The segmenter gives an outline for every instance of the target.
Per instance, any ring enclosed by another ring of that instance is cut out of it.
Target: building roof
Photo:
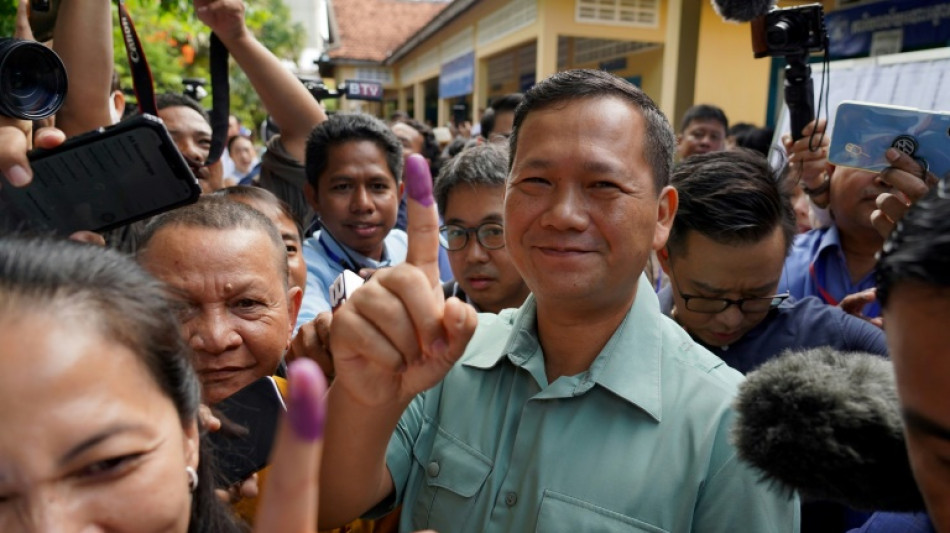
[[[332,4],[340,38],[340,46],[329,51],[329,56],[335,60],[369,61],[381,63],[407,40],[423,28],[428,22],[449,4],[444,0],[335,0]]]

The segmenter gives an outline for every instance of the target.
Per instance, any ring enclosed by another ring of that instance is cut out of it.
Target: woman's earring
[[[188,466],[184,468],[188,477],[188,485],[190,492],[194,492],[198,486],[199,481],[197,472],[194,467]]]

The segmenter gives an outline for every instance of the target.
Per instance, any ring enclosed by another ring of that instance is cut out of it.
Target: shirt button
[[[437,461],[432,461],[427,465],[426,472],[429,477],[437,477],[440,472],[440,466]]]
[[[518,497],[516,493],[514,492],[508,492],[505,496],[505,503],[510,507],[514,506],[517,502]]]

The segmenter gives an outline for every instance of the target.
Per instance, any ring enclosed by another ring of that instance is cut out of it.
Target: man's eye
[[[235,306],[241,309],[252,309],[257,307],[263,305],[262,303],[256,300],[248,298],[237,300],[239,301],[235,302]]]
[[[293,243],[286,243],[286,250],[289,256],[290,255],[295,255],[297,254],[299,249],[297,245]]]

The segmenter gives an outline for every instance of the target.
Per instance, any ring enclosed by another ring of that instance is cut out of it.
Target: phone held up
[[[840,103],[837,111],[829,151],[828,161],[835,165],[879,172],[891,165],[885,157],[886,150],[892,147],[913,157],[925,171],[929,171],[939,178],[950,178],[950,114],[909,108],[850,101]]]
[[[48,232],[67,235],[79,230],[102,231],[122,226],[195,201],[201,192],[198,182],[160,119],[144,113],[107,128],[102,128],[69,139],[59,147],[49,150],[34,150],[28,155],[34,174],[33,182],[24,187],[0,186],[0,212],[7,218],[4,222],[5,229]]]
[[[242,481],[261,469],[267,464],[278,426],[278,420],[286,408],[276,382],[273,377],[262,377],[213,406],[212,410],[222,421],[221,429],[209,434],[212,450],[218,469],[217,486],[226,487]]]

